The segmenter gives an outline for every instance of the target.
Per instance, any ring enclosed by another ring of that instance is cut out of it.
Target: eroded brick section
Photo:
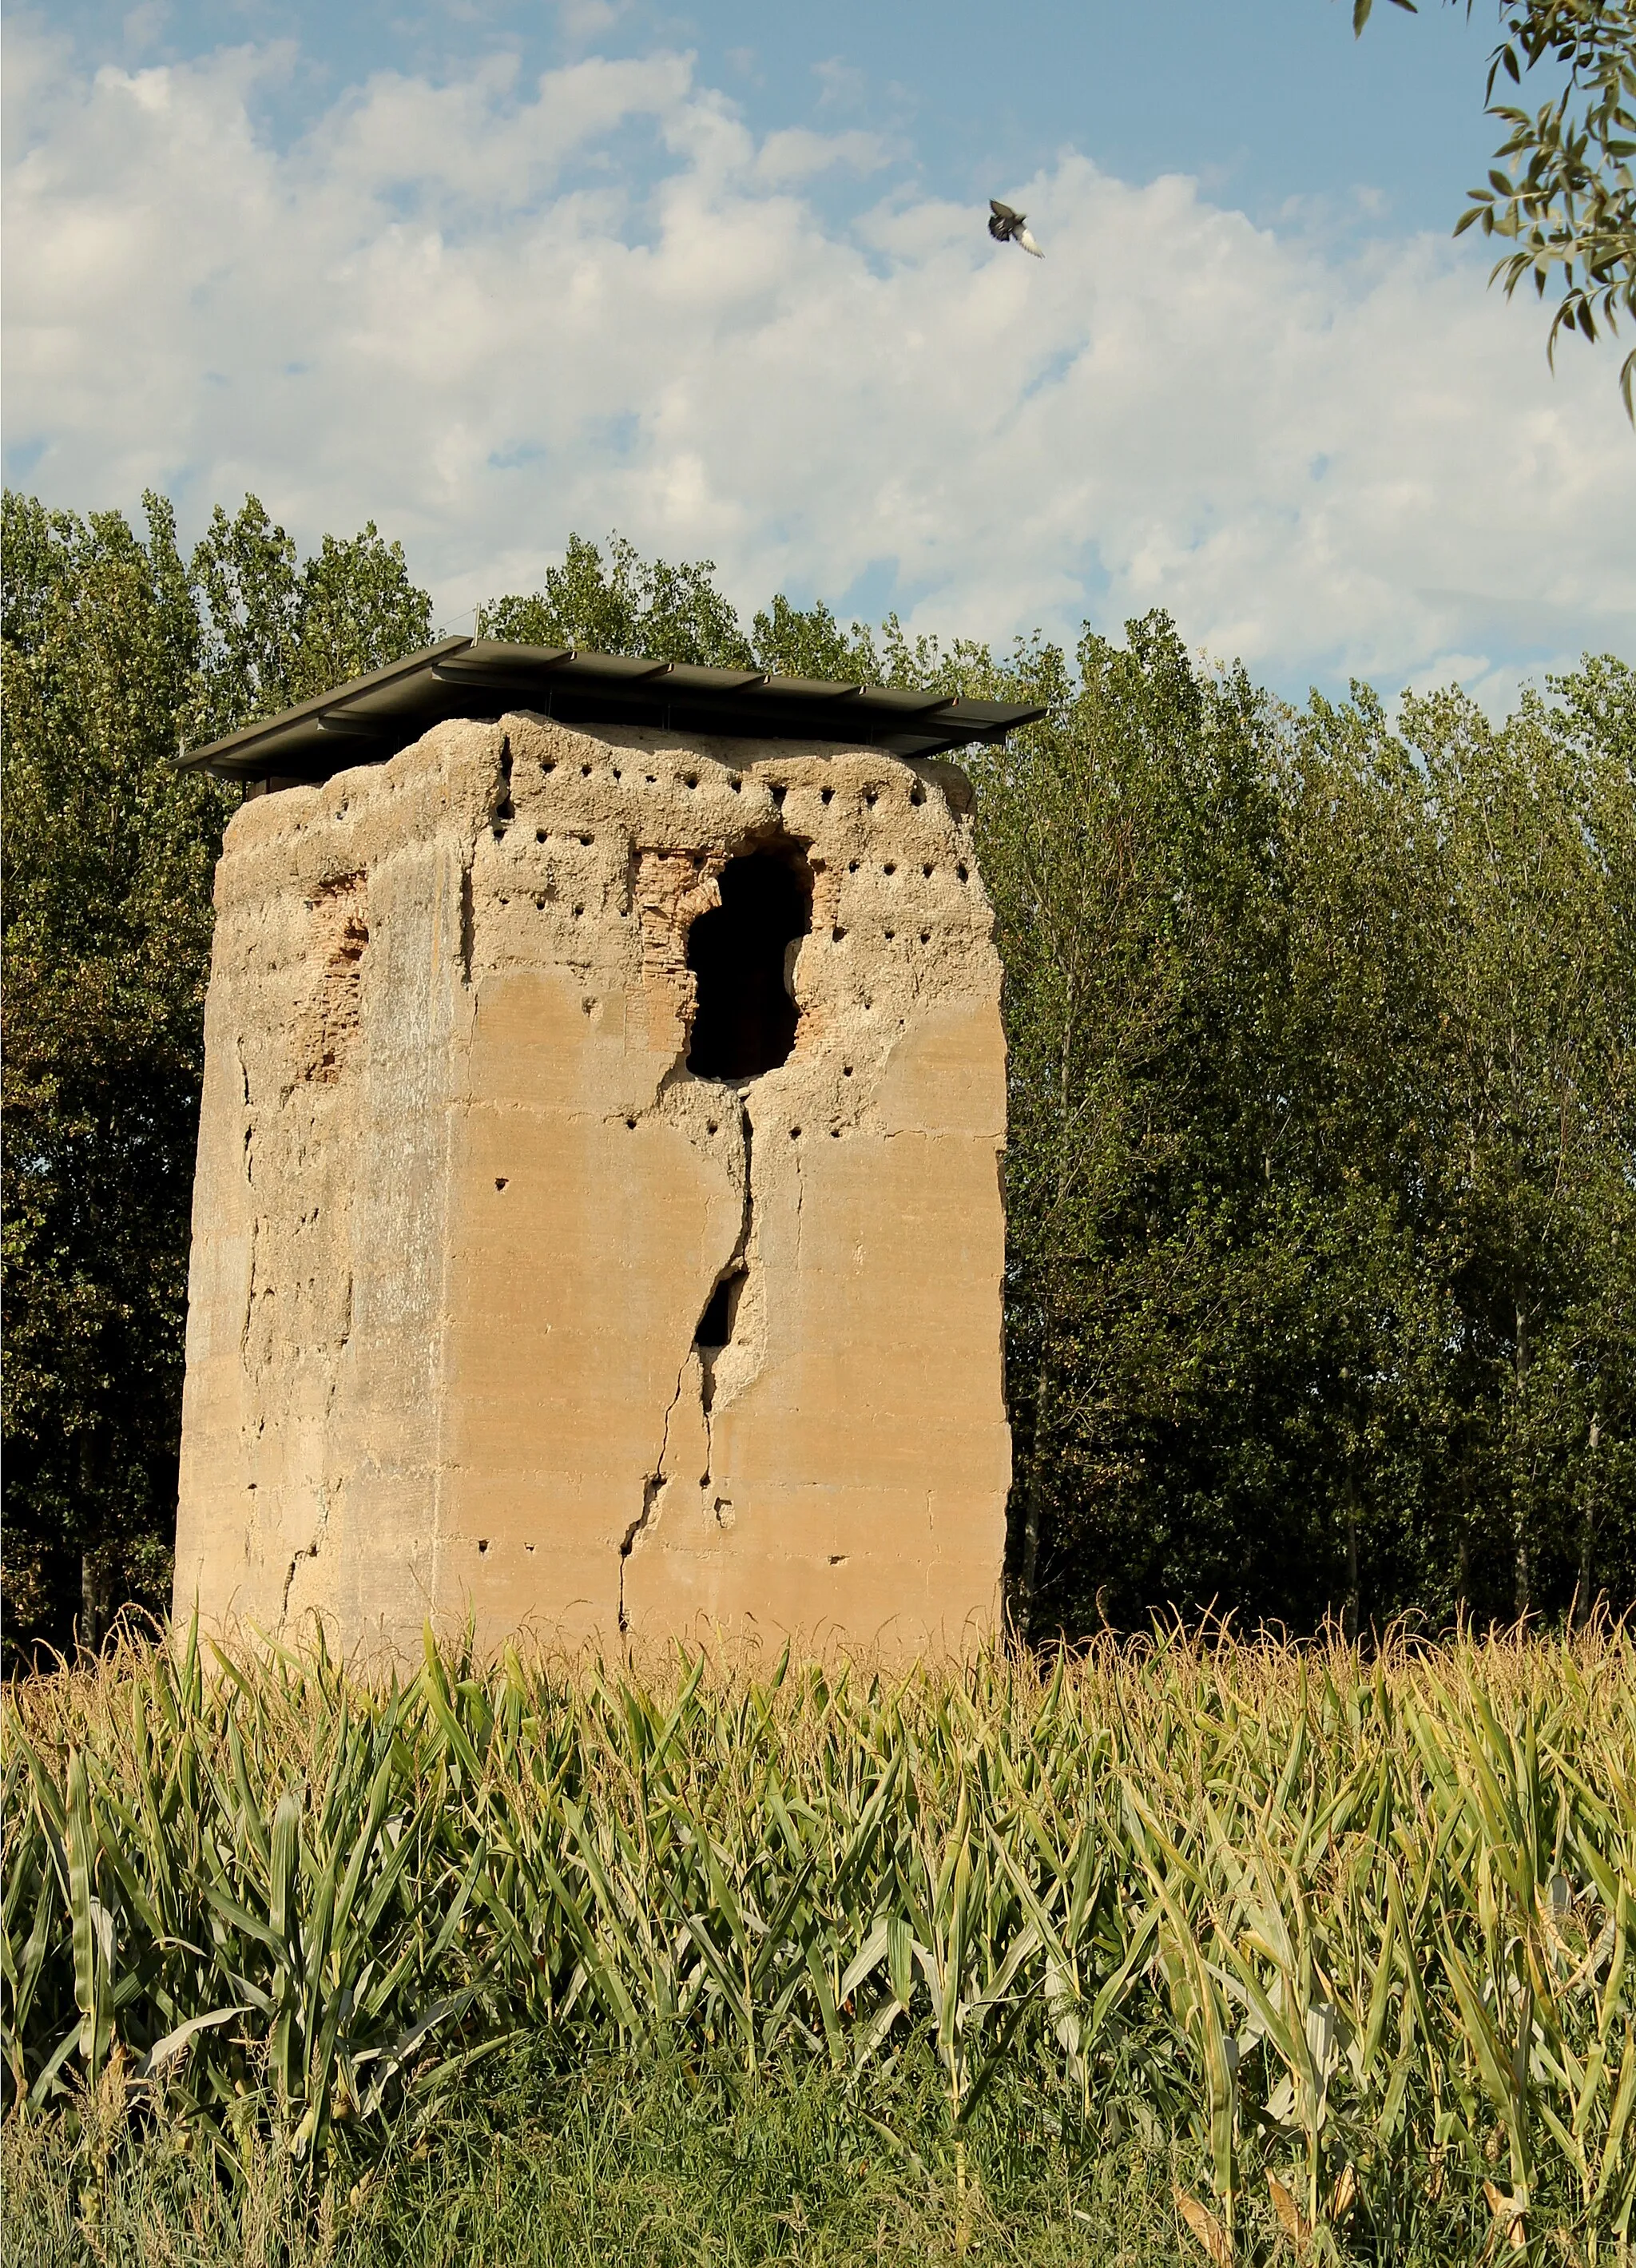
[[[716,877],[726,859],[722,851],[676,851],[644,848],[637,850],[635,896],[640,928],[645,1003],[656,1038],[688,1026],[693,1011],[696,984],[687,960],[689,934],[693,919],[719,903]]]
[[[368,941],[366,878],[360,873],[322,886],[313,908],[315,958],[321,967],[317,992],[301,1027],[298,1050],[304,1078],[327,1084],[335,1082],[360,1027],[361,961]]]

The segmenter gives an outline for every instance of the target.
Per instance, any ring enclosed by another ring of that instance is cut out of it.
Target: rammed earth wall
[[[177,1610],[290,1635],[317,1611],[342,1646],[417,1650],[423,1624],[601,1642],[719,1629],[903,1653],[973,1643],[995,1620],[1010,1456],[1000,1380],[1004,1055],[990,913],[971,856],[968,785],[953,764],[827,745],[712,740],[517,717],[441,725],[387,762],[255,799],[232,820],[220,866],[195,1216],[176,1583]]]

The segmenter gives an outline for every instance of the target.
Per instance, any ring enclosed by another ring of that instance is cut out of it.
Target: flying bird
[[[998,200],[991,199],[991,212],[988,225],[990,235],[999,242],[1014,242],[1026,252],[1037,258],[1043,258],[1043,254],[1026,226],[1026,216]]]

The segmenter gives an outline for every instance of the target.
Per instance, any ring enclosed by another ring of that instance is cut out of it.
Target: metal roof
[[[821,740],[877,746],[901,755],[930,755],[1003,737],[1009,729],[1044,714],[1038,706],[951,698],[922,691],[783,677],[759,673],[455,637],[180,756],[179,762],[224,777],[291,784],[316,782],[357,763],[383,761],[446,718],[493,719],[512,710],[535,711],[571,725],[622,724],[736,738]]]

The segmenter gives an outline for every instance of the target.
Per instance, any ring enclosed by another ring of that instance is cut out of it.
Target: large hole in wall
[[[722,1279],[717,1285],[696,1329],[696,1344],[703,1350],[719,1351],[732,1341],[739,1301],[747,1279],[746,1270],[741,1268]]]
[[[786,948],[810,929],[812,877],[804,855],[792,851],[756,853],[730,860],[719,877],[720,905],[694,920],[688,939],[688,964],[696,978],[697,999],[687,1067],[698,1077],[725,1080],[748,1079],[785,1063],[794,1044],[799,1012],[785,980]]]

